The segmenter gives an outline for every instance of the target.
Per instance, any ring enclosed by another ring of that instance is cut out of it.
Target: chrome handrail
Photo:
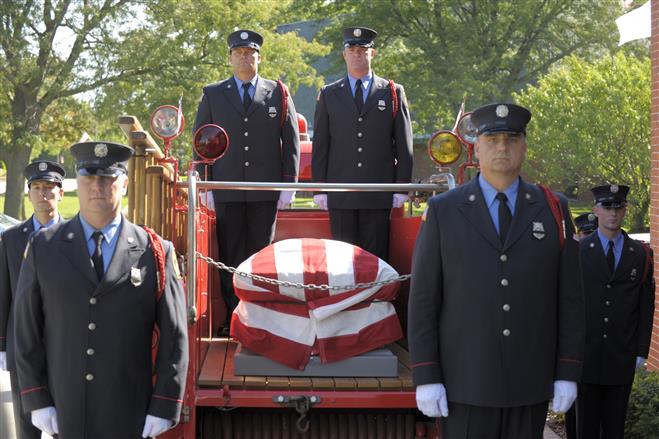
[[[214,181],[196,181],[196,187],[201,189],[218,190],[265,190],[270,191],[297,190],[311,192],[400,192],[423,191],[440,191],[445,188],[440,184],[409,184],[397,183],[395,184],[387,183],[303,183],[263,182]],[[185,183],[178,183],[184,186]]]

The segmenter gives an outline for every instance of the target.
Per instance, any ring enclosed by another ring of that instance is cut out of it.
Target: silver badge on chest
[[[137,267],[131,267],[131,271],[130,275],[131,283],[136,287],[140,286],[142,283],[142,277],[141,270]]]
[[[378,108],[380,111],[384,111],[386,108],[386,104],[384,100],[378,100]]]
[[[544,238],[545,236],[545,231],[544,226],[542,222],[533,222],[532,225],[533,236],[537,239],[540,240]]]
[[[630,279],[631,281],[635,281],[637,276],[637,270],[636,268],[632,268],[630,275]]]
[[[268,108],[268,113],[271,118],[273,118],[277,116],[277,111],[276,107],[272,106]]]

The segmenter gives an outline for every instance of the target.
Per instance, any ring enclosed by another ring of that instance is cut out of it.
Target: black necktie
[[[503,244],[510,228],[511,223],[512,219],[512,215],[507,204],[508,197],[504,193],[498,192],[495,199],[499,200],[498,217],[499,215],[499,231],[500,239]]]
[[[251,103],[251,99],[249,93],[249,88],[251,84],[252,83],[246,82],[242,84],[243,92],[243,106],[246,111],[249,107]]]
[[[103,235],[100,231],[96,231],[92,233],[92,238],[94,241],[96,246],[92,258],[93,265],[99,282],[102,280],[104,273],[104,267],[101,246],[103,239]]]
[[[613,241],[610,240],[608,243],[608,249],[606,257],[607,259],[607,263],[611,274],[613,274],[615,270],[615,262],[614,249],[614,245]]]
[[[363,95],[362,82],[359,78],[356,82],[355,89],[355,96],[354,94],[355,103],[360,114],[362,112],[363,104]]]

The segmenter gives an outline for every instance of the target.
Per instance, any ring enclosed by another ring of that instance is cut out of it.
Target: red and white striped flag
[[[318,354],[323,363],[337,361],[375,349],[402,337],[402,330],[391,300],[396,298],[400,282],[360,289],[336,290],[304,289],[267,283],[234,275],[234,290],[240,301],[232,316],[231,335],[252,351],[293,368],[304,370],[311,354]],[[337,241],[306,238],[280,241],[263,249],[242,263],[237,270],[273,279],[295,283],[340,286],[394,279],[399,274],[386,262],[358,247]]]

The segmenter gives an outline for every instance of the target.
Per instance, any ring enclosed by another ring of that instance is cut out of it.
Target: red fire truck
[[[230,337],[217,335],[220,324],[226,318],[226,309],[221,297],[218,263],[215,230],[215,212],[204,204],[206,191],[211,189],[270,190],[294,190],[312,195],[314,191],[405,191],[415,195],[409,205],[392,211],[391,221],[389,263],[401,274],[410,273],[412,253],[421,218],[419,201],[430,194],[450,188],[454,183],[448,165],[456,161],[464,147],[469,155],[457,174],[461,179],[465,169],[477,167],[472,160],[473,132],[468,114],[459,117],[454,130],[437,132],[430,140],[428,150],[430,157],[441,167],[439,173],[419,184],[311,184],[311,146],[304,117],[299,118],[301,145],[299,183],[206,182],[199,179],[192,163],[186,179],[178,177],[178,161],[169,154],[171,141],[183,130],[182,115],[177,107],[167,106],[157,110],[152,117],[151,128],[165,143],[164,155],[152,139],[131,116],[120,117],[120,125],[137,151],[129,170],[135,187],[129,194],[129,219],[149,225],[175,243],[182,263],[187,292],[189,327],[190,358],[181,424],[161,437],[170,439],[273,438],[400,438],[437,437],[436,426],[416,411],[415,388],[412,382],[409,355],[405,338],[386,347],[397,357],[397,376],[383,377],[237,375],[234,359],[239,343]],[[331,238],[327,212],[309,208],[296,208],[278,211],[275,241],[292,238]],[[208,162],[220,157],[229,145],[229,140],[220,126],[205,126],[194,136],[197,155]],[[409,281],[403,281],[394,306],[404,329],[406,324]]]

